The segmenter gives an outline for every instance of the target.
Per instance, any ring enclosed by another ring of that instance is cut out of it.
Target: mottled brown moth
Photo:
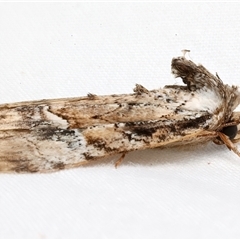
[[[151,148],[163,148],[204,143],[211,141],[217,144],[224,144],[231,150],[240,156],[239,152],[234,144],[238,141],[240,117],[240,112],[233,112],[240,102],[240,87],[225,85],[219,77],[212,74],[202,65],[197,65],[184,57],[173,58],[171,67],[174,75],[181,78],[185,85],[169,85],[156,90],[149,90],[142,86],[137,84],[132,94],[101,96],[90,94],[85,97],[32,101],[0,105],[0,172],[48,172],[73,167],[114,154],[124,154],[130,151]]]

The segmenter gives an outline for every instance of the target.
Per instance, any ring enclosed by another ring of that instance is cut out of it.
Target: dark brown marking
[[[54,163],[52,167],[54,168],[52,169],[59,170],[65,169],[65,164],[62,162],[57,162],[59,163]]]
[[[142,135],[152,137],[152,135],[155,131],[156,133],[156,128],[144,128],[144,125],[143,127],[135,128],[133,131],[133,133],[136,133],[138,135]]]
[[[84,156],[86,160],[93,160],[95,158],[92,156],[88,153],[83,153]]]

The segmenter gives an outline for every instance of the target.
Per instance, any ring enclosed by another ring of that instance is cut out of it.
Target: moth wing
[[[191,144],[201,138],[190,137],[202,133],[207,126],[211,128],[212,114],[204,105],[197,104],[195,108],[191,105],[192,93],[185,88],[169,88],[143,92],[139,95],[133,94],[105,96],[100,97],[95,96],[79,98],[47,100],[0,105],[0,171],[34,172],[38,171],[43,172],[72,167],[80,165],[89,161],[113,154],[149,148],[171,146],[182,144]],[[205,96],[200,94],[194,98],[194,105],[197,99],[201,99]]]

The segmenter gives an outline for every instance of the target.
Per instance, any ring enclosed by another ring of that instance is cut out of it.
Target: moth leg
[[[126,153],[123,153],[120,157],[115,163],[115,168],[117,168],[122,162],[125,157]]]
[[[221,142],[221,139],[217,138],[213,140],[214,143],[218,145],[223,145],[224,144],[222,140]]]
[[[224,134],[225,133],[218,132],[217,133],[219,137],[222,141],[228,148],[230,150],[231,150],[240,157],[240,153],[236,147],[233,143],[229,138],[229,137]]]

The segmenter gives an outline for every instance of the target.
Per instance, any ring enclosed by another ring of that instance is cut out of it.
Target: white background
[[[193,61],[201,63],[214,73],[218,73],[225,83],[239,84],[240,70],[240,3],[0,3],[0,103],[48,98],[74,97],[85,95],[89,92],[97,94],[130,93],[136,82],[151,90],[177,81],[171,76],[170,65],[172,57],[181,55],[181,49],[191,49],[190,55]],[[119,156],[86,167],[49,174],[0,174],[0,238],[31,238],[148,238],[206,238],[233,238],[240,237],[240,159],[225,147],[210,144],[204,147],[185,150],[178,149],[168,150],[147,150],[128,154],[123,163],[116,171],[113,163]]]

